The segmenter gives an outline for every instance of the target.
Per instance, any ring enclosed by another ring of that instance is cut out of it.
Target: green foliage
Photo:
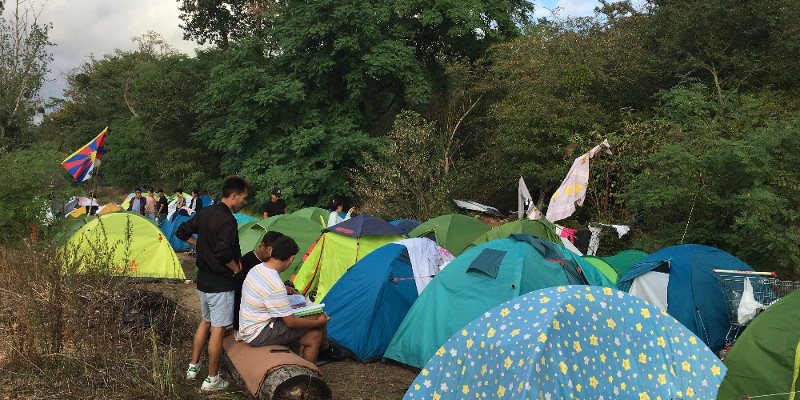
[[[667,76],[689,76],[701,79],[716,91],[718,95],[724,90],[740,90],[748,88],[759,88],[769,85],[785,90],[797,91],[798,86],[794,78],[800,70],[800,32],[795,25],[800,15],[800,3],[793,0],[776,0],[768,2],[753,0],[714,0],[704,1],[682,0],[654,0],[651,28],[647,36],[654,53],[660,54],[659,60]],[[678,83],[673,79],[672,84]]]
[[[515,208],[513,193],[520,175],[524,177],[541,209],[564,177],[574,159],[616,131],[631,113],[647,107],[650,95],[656,91],[650,57],[642,46],[637,30],[645,23],[644,16],[637,14],[611,24],[598,19],[582,19],[550,22],[542,21],[528,29],[523,37],[493,49],[494,72],[500,77],[502,98],[491,110],[497,124],[493,135],[488,138],[490,164],[511,165],[515,167],[498,170],[486,168],[478,179],[488,193],[502,193],[506,203],[494,203],[505,209]],[[487,159],[480,152],[471,163]]]
[[[362,210],[389,220],[393,219],[408,218],[424,221],[449,212],[452,207],[450,204],[451,180],[444,172],[445,160],[445,147],[444,136],[438,132],[434,122],[425,121],[419,114],[409,111],[403,111],[397,118],[385,144],[379,146],[375,154],[365,154],[366,164],[365,171],[354,175],[355,189],[362,203]]]
[[[699,86],[677,88],[661,95],[665,102],[659,109],[669,112],[661,116],[671,129],[679,132],[669,144],[664,145],[647,159],[642,174],[625,190],[629,208],[644,226],[638,245],[648,251],[680,243],[701,243],[724,249],[739,257],[758,270],[776,270],[789,277],[795,276],[800,254],[796,244],[800,236],[797,226],[800,198],[795,170],[800,159],[797,154],[800,120],[772,121],[765,124],[759,124],[753,98],[724,93],[729,103],[714,111],[702,104],[715,104],[715,96]],[[677,110],[683,110],[687,115],[680,117]],[[683,107],[690,102],[695,107]]]
[[[15,242],[31,234],[31,225],[41,226],[48,220],[47,215],[48,208],[55,206],[57,199],[67,198],[76,192],[68,184],[69,176],[59,163],[66,155],[49,144],[37,144],[28,149],[8,153],[0,157],[0,168],[3,172],[0,176],[0,201],[3,205],[3,211],[0,215],[0,243]],[[54,190],[49,189],[50,184],[54,185]]]

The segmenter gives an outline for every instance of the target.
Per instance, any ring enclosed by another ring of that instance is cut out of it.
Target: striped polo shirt
[[[286,289],[277,271],[269,268],[262,262],[248,272],[243,285],[241,301],[238,339],[250,342],[265,328],[273,318],[281,318],[292,314],[292,309],[288,298]]]

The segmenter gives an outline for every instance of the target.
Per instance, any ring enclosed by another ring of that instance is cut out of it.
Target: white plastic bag
[[[739,325],[744,325],[754,318],[760,310],[767,308],[755,299],[754,292],[749,278],[745,278],[743,285],[743,289],[742,296],[740,300],[737,312],[737,317]]]

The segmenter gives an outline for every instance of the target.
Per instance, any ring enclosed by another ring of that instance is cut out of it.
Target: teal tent
[[[613,286],[609,279],[588,262],[560,245],[539,239],[529,234],[515,234],[508,238],[494,240],[472,248],[449,263],[431,282],[420,295],[407,314],[383,356],[420,369],[440,346],[454,333],[487,310],[521,294],[547,287],[574,284],[587,284],[606,287]]]

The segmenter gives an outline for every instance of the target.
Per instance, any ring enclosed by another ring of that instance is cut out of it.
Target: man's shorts
[[[198,290],[198,294],[200,299],[202,318],[205,322],[210,322],[212,327],[226,327],[233,324],[233,315],[234,291],[221,292],[217,293],[208,293]]]
[[[299,340],[307,331],[305,330],[289,328],[285,324],[281,318],[274,318],[263,328],[259,334],[248,343],[254,347],[258,347],[270,345],[281,345],[290,346],[294,344],[299,344]]]

